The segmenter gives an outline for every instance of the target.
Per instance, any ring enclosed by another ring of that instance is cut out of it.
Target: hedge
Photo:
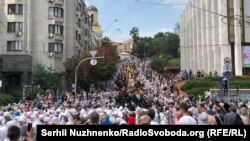
[[[196,97],[200,96],[204,96],[204,92],[211,89],[218,89],[221,87],[219,79],[220,80],[222,78],[216,77],[205,77],[207,78],[202,78],[190,80],[186,82],[184,86],[181,87],[181,90],[185,92],[190,95],[196,96]],[[230,89],[238,89],[236,88],[245,89],[250,89],[250,77],[235,77],[231,79],[230,78],[229,85]]]
[[[202,80],[215,81],[219,81],[223,78],[221,77],[201,77],[197,78],[192,78],[192,80]],[[250,81],[250,76],[236,76],[234,77],[233,77],[229,80],[234,81]]]

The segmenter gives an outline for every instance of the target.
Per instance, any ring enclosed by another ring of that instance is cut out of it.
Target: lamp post
[[[119,29],[114,30],[108,37],[108,38],[112,39],[111,38],[116,32],[121,33],[121,29],[117,28]]]
[[[76,101],[77,89],[77,74],[78,70],[82,63],[84,63],[86,61],[90,60],[91,65],[94,66],[97,64],[97,60],[95,59],[102,59],[105,57],[103,56],[99,57],[95,57],[97,53],[97,51],[90,51],[90,53],[92,57],[87,58],[81,61],[77,66],[75,70],[75,84],[74,88],[75,94],[75,99]]]
[[[116,18],[112,23],[111,23],[103,30],[102,34],[104,34],[112,25],[118,21]]]
[[[116,36],[113,40],[113,41],[117,41],[116,40],[122,33],[122,31],[120,29],[118,33],[120,34]]]

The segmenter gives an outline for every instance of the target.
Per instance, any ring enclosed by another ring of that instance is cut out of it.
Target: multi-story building
[[[0,80],[2,80],[2,86],[1,90],[5,92],[11,92],[19,90],[25,85],[31,84],[32,78],[32,69],[37,64],[43,64],[47,66],[53,66],[56,72],[60,72],[64,71],[63,63],[67,58],[71,58],[73,56],[81,56],[83,52],[89,49],[90,45],[90,29],[91,25],[84,0],[0,0],[0,64],[2,61],[2,67],[0,70]]]
[[[102,38],[102,30],[100,25],[99,24],[99,14],[98,10],[95,6],[91,5],[88,8],[88,14],[90,17],[92,21],[92,37],[96,38],[92,40],[95,41],[92,43],[96,44],[95,40],[97,41],[97,45],[99,43],[100,45]]]
[[[133,48],[133,40],[131,39],[129,39],[123,42],[124,43],[119,43],[115,46],[117,46],[117,51],[119,55],[123,53],[131,53]]]
[[[250,72],[250,17],[249,19],[250,11],[250,7],[249,9],[250,1],[248,0],[191,0],[190,4],[186,8],[182,14],[180,22],[181,28],[180,32],[181,44],[181,65],[182,69],[192,69],[194,73],[200,70],[204,70],[204,72],[208,73],[217,71],[220,75],[225,70],[224,65],[224,59],[228,57],[232,60],[232,71],[234,75],[240,76],[244,74],[249,76]]]

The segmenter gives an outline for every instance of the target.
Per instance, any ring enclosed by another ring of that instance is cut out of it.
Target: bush
[[[37,87],[32,87],[34,88],[30,88],[26,89],[25,96],[27,100],[33,100],[37,98],[37,94],[42,94],[43,92],[43,90],[42,89]]]
[[[13,99],[11,95],[10,94],[6,94],[0,93],[0,106],[3,106],[9,104],[9,103],[13,103]]]
[[[236,77],[233,77],[229,80],[234,81],[250,81],[250,76],[241,76],[243,77],[239,76],[234,76]],[[223,78],[221,77],[199,77],[201,78],[196,78],[193,80],[202,80],[215,81],[219,81]]]
[[[164,68],[168,65],[168,61],[165,59],[155,57],[152,61],[151,65],[152,69],[158,72],[159,73],[164,73]]]
[[[204,92],[211,89],[220,89],[221,85],[220,85],[219,81],[221,78],[219,80],[219,77],[204,77],[206,78],[201,78],[187,81],[184,86],[181,87],[181,90],[185,92],[190,95],[194,95],[195,97],[204,96]],[[229,88],[231,89],[235,89],[239,88],[240,89],[250,89],[250,82],[248,79],[248,77],[235,77],[231,79],[230,78],[229,84]]]
[[[13,102],[17,102],[16,103],[20,102],[20,99],[21,101],[23,96],[22,92],[18,92],[18,93],[11,94],[11,95]]]
[[[180,67],[180,59],[172,59],[174,60],[170,60],[168,64],[168,66],[175,67]]]

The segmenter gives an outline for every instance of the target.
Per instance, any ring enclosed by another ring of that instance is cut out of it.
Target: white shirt
[[[151,121],[150,125],[159,125],[157,122],[153,121]]]
[[[181,117],[179,121],[181,124],[188,125],[197,125],[197,123],[195,119],[193,117],[189,116],[185,116]]]

